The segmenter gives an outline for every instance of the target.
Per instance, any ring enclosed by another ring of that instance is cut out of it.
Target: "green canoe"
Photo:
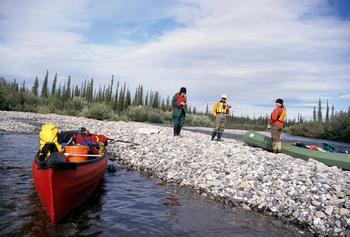
[[[302,159],[307,160],[311,158],[323,163],[329,166],[336,166],[343,169],[350,170],[350,154],[346,154],[325,152],[316,151],[310,150],[303,148],[297,147],[283,142],[282,147],[282,153],[289,155],[293,157]],[[252,131],[249,131],[243,135],[243,139],[246,144],[264,149],[272,152],[272,142],[271,138]]]

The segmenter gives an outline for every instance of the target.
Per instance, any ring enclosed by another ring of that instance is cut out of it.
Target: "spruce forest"
[[[59,81],[56,73],[50,80],[48,70],[43,80],[39,80],[37,76],[32,87],[28,88],[25,81],[21,82],[15,80],[8,80],[0,76],[0,110],[21,111],[39,113],[52,113],[75,116],[80,116],[102,120],[116,120],[171,124],[171,102],[172,96],[163,97],[158,91],[145,91],[142,85],[137,86],[132,92],[127,83],[118,81],[112,76],[108,85],[103,85],[95,86],[94,79],[86,80],[80,84],[73,84],[72,80],[70,75],[65,81]],[[290,134],[317,138],[322,138],[346,142],[350,142],[350,108],[346,111],[335,111],[334,106],[330,106],[327,100],[325,115],[322,110],[322,102],[319,98],[319,105],[314,107],[313,118],[308,120],[304,119],[302,115],[298,115],[298,119],[287,119],[285,127],[285,131]],[[244,116],[237,116],[229,115],[226,128],[252,130],[266,130],[268,121],[268,115],[250,118],[252,117]],[[189,106],[187,109],[186,126],[195,126],[212,127],[214,118],[211,115],[211,108],[207,105],[206,110],[202,112],[193,107]]]

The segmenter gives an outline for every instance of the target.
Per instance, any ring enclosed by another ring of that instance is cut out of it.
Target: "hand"
[[[185,106],[187,104],[184,102],[179,103],[183,106]]]

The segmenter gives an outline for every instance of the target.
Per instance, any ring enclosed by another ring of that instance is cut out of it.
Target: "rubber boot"
[[[221,139],[222,133],[219,132],[217,136],[217,141],[224,141]]]
[[[180,136],[180,134],[182,127],[180,125],[177,130],[177,135]]]
[[[174,136],[177,136],[178,127],[176,125],[174,128]]]
[[[215,132],[214,130],[211,137],[212,142],[214,140],[217,134],[216,130]]]
[[[272,151],[273,153],[277,153],[278,149],[277,146],[277,142],[273,142],[272,145]]]
[[[277,149],[277,153],[280,153],[282,150],[282,142],[278,142],[276,143]]]

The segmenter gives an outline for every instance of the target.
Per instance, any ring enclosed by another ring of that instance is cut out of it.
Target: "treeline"
[[[314,106],[313,111],[313,117],[308,121],[302,121],[287,128],[285,132],[295,135],[333,140],[345,142],[350,142],[350,105],[347,111],[335,111],[334,105],[330,106],[327,100],[324,112],[323,108],[321,99],[319,99],[318,106]]]
[[[169,96],[165,98],[161,96],[159,92],[153,90],[145,91],[142,85],[137,86],[132,93],[127,83],[121,83],[112,76],[108,84],[96,86],[94,79],[86,80],[79,84],[73,84],[71,75],[64,81],[59,81],[56,73],[51,81],[49,78],[49,72],[47,71],[42,82],[36,77],[32,87],[27,87],[24,80],[21,84],[16,80],[8,81],[4,77],[0,77],[0,110],[6,110],[32,112],[39,113],[54,113],[67,115],[80,116],[97,119],[124,120],[158,123],[171,123],[171,99]],[[188,125],[203,126],[211,126],[211,122],[208,117],[200,114],[196,115],[196,107],[188,107],[189,118],[187,119]]]
[[[131,106],[149,106],[160,109],[167,110],[170,105],[170,99],[169,97],[165,100],[161,97],[158,91],[150,91],[144,94],[144,90],[142,85],[137,87],[132,98],[132,96],[129,88],[125,82],[121,86],[119,80],[116,83],[113,75],[110,82],[107,86],[100,86],[95,88],[94,83],[94,79],[86,80],[79,85],[73,85],[70,75],[64,83],[58,82],[57,73],[54,77],[50,89],[49,82],[49,73],[47,71],[40,89],[39,79],[36,77],[32,88],[27,88],[24,81],[20,86],[16,80],[11,82],[2,77],[0,79],[1,91],[6,94],[7,98],[3,98],[3,109],[14,110],[32,110],[31,105],[45,105],[54,103],[57,110],[69,109],[69,104],[68,107],[65,103],[77,98],[88,103],[104,103],[109,105],[113,110],[118,112],[127,110]],[[115,82],[117,86],[113,86]]]
[[[33,86],[27,88],[25,80],[20,83],[16,80],[8,81],[4,77],[0,77],[0,110],[6,110],[32,112],[39,113],[53,113],[66,115],[79,116],[98,119],[133,121],[157,123],[171,123],[171,97],[162,97],[158,91],[149,90],[145,91],[142,85],[137,86],[132,92],[126,83],[121,83],[112,76],[108,84],[96,86],[94,79],[86,80],[79,84],[74,84],[70,75],[65,81],[59,81],[56,73],[51,81],[49,78],[49,72],[47,71],[42,81],[35,77]],[[329,106],[328,100],[325,107],[325,111],[322,110],[322,102],[320,99],[318,107],[314,107],[312,120],[306,120],[300,113],[296,119],[288,119],[285,124],[286,132],[296,135],[350,142],[350,111],[335,111],[334,106]],[[269,116],[268,115],[256,117],[242,116],[233,116],[232,114],[228,117],[227,124],[227,128],[252,130],[266,130]],[[195,107],[189,107],[186,120],[187,126],[199,126],[212,127],[214,118],[211,115],[211,108],[207,105],[205,112],[198,111]]]
[[[94,79],[86,80],[79,84],[73,84],[71,75],[64,81],[59,81],[56,73],[51,81],[47,70],[43,80],[39,80],[36,76],[32,87],[27,87],[25,80],[21,83],[15,80],[11,81],[6,80],[4,77],[0,77],[0,110],[6,110],[21,111],[41,113],[54,113],[68,115],[89,117],[87,118],[133,121],[159,123],[171,123],[171,97],[162,97],[158,91],[145,91],[142,85],[137,86],[133,92],[125,82],[121,83],[112,76],[108,84],[96,86]],[[267,125],[268,116],[255,118],[251,118],[247,116],[234,116],[230,115],[227,122],[227,128],[242,129],[265,130]],[[192,126],[201,126],[212,127],[214,118],[210,114],[211,109],[207,108],[205,112],[198,112],[196,108],[189,106],[187,112],[186,124]]]

